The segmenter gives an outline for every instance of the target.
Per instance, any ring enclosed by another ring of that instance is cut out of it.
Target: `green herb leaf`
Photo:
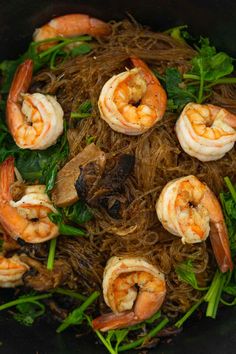
[[[199,287],[197,281],[196,276],[193,270],[192,260],[187,260],[181,263],[176,266],[175,270],[179,278],[183,281],[191,285],[194,289],[199,290],[205,290],[208,288],[203,288]]]
[[[75,47],[70,51],[70,55],[73,57],[75,57],[79,55],[83,55],[89,53],[92,49],[91,45],[90,45],[87,43],[83,43]]]
[[[196,97],[195,95],[196,91],[196,87],[192,86],[186,86],[182,81],[181,75],[177,69],[175,68],[167,68],[165,76],[165,83],[168,96],[168,108],[171,110],[176,110],[180,111],[188,102],[196,101]]]
[[[78,325],[82,323],[85,317],[84,318],[84,313],[87,308],[99,297],[100,293],[97,291],[95,291],[85,300],[83,304],[71,312],[69,315],[62,323],[58,328],[56,333],[60,333],[70,326],[73,325]]]
[[[26,326],[30,326],[34,323],[37,318],[42,316],[45,312],[45,305],[39,302],[39,301],[36,301],[32,302],[27,302],[16,305],[16,309],[19,311],[13,315],[14,319]]]
[[[92,219],[93,217],[93,215],[90,210],[87,206],[83,201],[79,200],[78,202],[71,206],[64,208],[64,212],[67,219],[74,222],[78,224],[82,224]]]

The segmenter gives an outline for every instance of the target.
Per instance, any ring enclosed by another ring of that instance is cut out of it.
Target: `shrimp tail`
[[[133,65],[137,68],[141,69],[141,72],[144,78],[147,83],[147,90],[145,103],[150,105],[151,107],[154,103],[155,100],[156,102],[155,107],[158,107],[157,108],[159,119],[164,115],[166,108],[167,101],[167,97],[166,93],[158,79],[145,63],[140,59],[136,57],[131,57],[130,59]],[[155,92],[154,98],[153,96],[153,92]]]
[[[20,98],[20,94],[25,93],[27,92],[31,82],[33,73],[33,61],[30,59],[28,59],[20,65],[16,71],[12,82],[8,97],[8,101],[12,101],[12,102],[16,103],[18,102]]]
[[[11,200],[10,186],[13,184],[14,180],[14,157],[8,157],[0,166],[0,199],[3,200],[7,201]]]
[[[127,312],[123,312],[118,314],[110,313],[102,315],[96,318],[92,321],[92,325],[95,330],[100,330],[104,332],[109,330],[127,327],[135,324],[141,321],[137,321],[137,317],[133,311],[129,311]]]
[[[202,201],[206,208],[208,209],[210,217],[210,239],[216,260],[221,272],[226,273],[230,268],[231,272],[233,268],[233,264],[231,256],[229,241],[227,229],[225,223],[223,214],[219,203],[216,197],[212,191],[207,187]]]
[[[211,223],[210,241],[213,249],[216,260],[221,271],[223,273],[227,272],[228,270],[232,271],[233,269],[233,265],[229,244],[228,237],[224,236],[227,235],[227,230],[224,222],[219,222],[217,223]]]

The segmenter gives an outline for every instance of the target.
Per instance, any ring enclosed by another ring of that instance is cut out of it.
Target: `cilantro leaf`
[[[185,282],[192,286],[194,289],[199,290],[206,290],[206,288],[200,288],[198,285],[195,273],[194,274],[192,262],[191,260],[187,260],[179,264],[175,267],[175,270],[179,278],[180,279]]]
[[[195,101],[196,99],[195,92],[196,94],[196,88],[193,86],[189,86],[185,85],[182,81],[181,75],[179,72],[176,68],[167,68],[165,75],[165,84],[168,96],[168,105],[169,109],[173,110],[177,110],[179,111],[189,102]]]

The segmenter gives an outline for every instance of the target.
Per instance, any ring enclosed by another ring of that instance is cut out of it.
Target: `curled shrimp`
[[[29,186],[25,188],[24,195],[19,201],[13,201],[11,195],[10,188],[14,181],[14,160],[11,156],[0,165],[0,223],[7,234],[15,239],[19,238],[29,243],[38,243],[43,242],[58,236],[58,226],[51,222],[48,216],[49,212],[57,212],[45,192],[45,186]]]
[[[185,152],[201,161],[212,161],[220,159],[229,151],[232,149],[236,140],[236,116],[223,108],[209,104],[203,105],[194,103],[190,103],[186,105],[176,124],[176,130],[177,136],[182,147]]]
[[[56,143],[57,138],[63,133],[63,111],[60,105],[54,97],[38,93],[30,94],[26,93],[30,85],[32,78],[33,64],[32,60],[27,60],[19,66],[16,72],[8,95],[6,112],[7,118],[7,122],[10,132],[18,146],[23,149],[45,149]]]
[[[165,91],[158,80],[155,76],[143,61],[137,58],[130,58],[135,68],[114,76],[106,82],[102,89],[99,99],[98,104],[101,116],[109,125],[114,130],[121,133],[129,135],[138,135],[144,133],[163,117],[166,107],[166,100],[167,100]],[[138,106],[136,104],[140,102]]]
[[[207,185],[201,182],[194,176],[190,175],[185,177],[179,178],[167,183],[160,195],[156,205],[156,209],[158,217],[164,228],[172,234],[181,237],[183,243],[195,243],[204,241],[210,233],[211,244],[218,264],[222,272],[226,271],[233,268],[229,244],[228,234],[223,215],[219,202],[214,194]]]
[[[33,38],[36,42],[56,37],[72,37],[86,34],[97,37],[110,35],[111,30],[111,26],[107,23],[95,18],[93,18],[85,14],[69,14],[63,16],[57,17],[53,19],[49,22],[41,27],[35,30]],[[40,50],[45,49],[54,44],[48,43],[46,44],[40,45]]]
[[[113,313],[103,315],[93,320],[93,328],[105,331],[125,327],[139,323],[151,317],[161,306],[164,300],[166,292],[166,286],[164,276],[159,270],[144,259],[140,258],[126,258],[112,257],[108,262],[105,269],[103,279],[103,293],[106,304],[112,309]]]
[[[23,284],[22,279],[23,274],[27,271],[29,270],[29,266],[20,260],[20,258],[16,255],[11,256],[13,257],[7,258],[2,255],[0,255],[0,287],[5,288],[9,288],[21,285]]]

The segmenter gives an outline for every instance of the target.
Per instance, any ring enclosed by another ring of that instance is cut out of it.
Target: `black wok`
[[[31,38],[33,30],[55,16],[67,13],[77,12],[86,13],[107,20],[124,18],[128,12],[140,22],[150,26],[154,29],[164,29],[182,24],[189,24],[192,34],[209,36],[218,48],[227,51],[232,55],[236,55],[236,28],[235,24],[236,14],[236,2],[232,0],[115,0],[83,0],[79,1],[73,0],[0,0],[0,59],[13,58],[25,50]],[[0,313],[0,352],[6,354],[67,354],[77,353],[96,354],[105,353],[105,347],[95,344],[96,338],[92,336],[75,338],[75,333],[68,331],[62,335],[55,334],[55,325],[44,321],[40,321],[32,327],[24,327],[13,320],[6,318],[6,314]],[[216,320],[204,319],[200,321],[187,323],[183,332],[172,340],[170,344],[162,344],[151,352],[153,353],[176,354],[236,354],[236,308],[227,308],[221,310]],[[0,290],[1,297],[4,291]]]

